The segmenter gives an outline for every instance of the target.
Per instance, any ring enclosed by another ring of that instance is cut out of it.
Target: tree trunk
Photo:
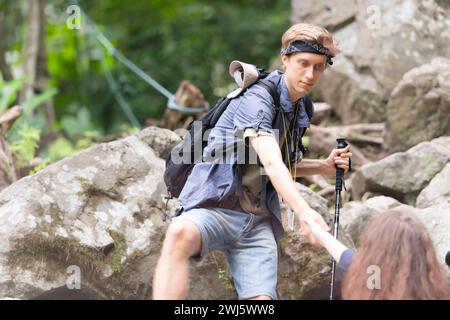
[[[0,5],[0,71],[5,81],[9,81],[12,80],[12,76],[8,66],[7,66],[5,57],[6,49],[6,41],[8,37],[7,26],[7,18],[8,13],[13,10],[8,6],[9,2],[7,1],[2,1]]]
[[[44,10],[46,5],[47,0],[39,0],[40,4],[39,9],[40,24],[39,25],[40,28],[39,33],[39,48],[37,60],[36,83],[36,92],[40,93],[44,92],[48,90],[49,76],[46,47],[45,41],[46,31],[46,27],[45,14]],[[44,103],[45,107],[45,111],[47,120],[47,124],[49,128],[53,127],[55,120],[55,114],[53,104],[53,99],[49,99]]]
[[[37,93],[45,92],[48,87],[48,75],[46,51],[45,46],[45,16],[44,11],[46,3],[46,0],[28,0],[29,8],[28,19],[29,23],[28,34],[26,41],[24,50],[25,54],[25,59],[23,69],[27,78],[20,95],[20,104],[23,104],[23,102],[30,99]],[[48,123],[47,124],[49,128],[54,124],[55,118],[53,105],[51,99],[45,103],[46,107],[45,112]]]
[[[28,31],[28,35],[26,39],[24,50],[25,57],[23,67],[23,71],[27,78],[22,88],[20,95],[19,102],[21,106],[24,101],[28,100],[32,98],[34,94],[34,87],[36,76],[36,70],[37,58],[39,50],[38,45],[39,47],[39,9],[40,1],[30,0],[28,1],[29,7],[28,18],[29,24]]]

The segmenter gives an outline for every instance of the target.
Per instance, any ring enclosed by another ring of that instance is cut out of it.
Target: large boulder
[[[150,298],[152,293],[152,278],[170,218],[179,204],[176,199],[169,201],[165,217],[165,186],[163,181],[164,161],[159,156],[164,156],[179,139],[166,130],[154,128],[148,128],[137,134],[118,141],[98,145],[54,164],[29,177],[23,178],[0,193],[0,298],[39,299],[143,299]],[[315,298],[327,298],[330,264],[330,257],[327,252],[312,247],[297,233],[298,221],[292,231],[288,231],[281,245],[279,276],[279,297],[296,299],[312,297],[311,292],[320,287],[327,288]],[[235,299],[236,295],[224,254],[214,251],[199,261],[190,263],[190,287],[188,299]],[[325,217],[331,226],[332,215],[328,213],[327,201],[305,187],[298,185],[299,190],[308,203]],[[286,216],[286,206],[282,214]],[[286,217],[283,224],[287,227]],[[77,290],[78,279],[80,286]]]
[[[340,225],[350,238],[353,246],[357,247],[359,243],[359,236],[363,230],[367,223],[371,219],[379,213],[385,210],[397,208],[403,204],[394,199],[386,196],[377,196],[372,198],[371,198],[364,202],[358,201],[352,201],[345,204],[340,215]]]
[[[450,17],[448,5],[440,1],[426,0],[384,0],[334,1],[330,4],[326,1],[308,1],[292,0],[292,6],[294,10],[292,17],[293,22],[309,22],[329,27],[341,45],[343,54],[335,59],[335,64],[323,74],[317,88],[324,101],[330,104],[345,124],[364,122],[380,122],[386,119],[385,107],[391,93],[406,72],[429,62],[435,57],[450,57]],[[327,14],[334,11],[336,15]]]
[[[125,139],[95,146],[81,153],[58,162],[29,177],[24,178],[5,189],[0,195],[0,297],[9,297],[29,299],[63,286],[72,281],[80,280],[81,288],[88,288],[99,298],[143,299],[151,296],[151,281],[167,225],[163,220],[165,204],[163,197],[166,193],[163,177],[164,161],[156,155],[152,147],[159,150],[159,155],[164,155],[176,139],[167,130],[151,128]],[[223,256],[215,255],[193,267],[191,298],[220,299],[233,295],[226,293],[219,271],[227,269]],[[170,201],[167,214],[172,215],[177,205],[175,201]]]
[[[170,151],[177,143],[181,141],[180,136],[175,132],[170,130],[164,129],[157,127],[149,127],[137,133],[137,138],[143,141],[151,147],[157,157],[165,159]]]
[[[446,254],[450,249],[450,204],[442,202],[426,208],[420,209],[416,209],[416,212],[420,218],[427,228],[432,238],[436,248],[439,262],[444,263]],[[450,269],[447,269],[449,275],[450,277]]]
[[[450,59],[444,58],[435,58],[430,63],[414,69],[406,73],[403,78],[394,90],[387,106],[386,141],[390,151],[403,151],[423,141],[427,141],[443,135],[450,135]]]
[[[377,162],[366,164],[356,171],[352,180],[352,194],[355,200],[360,200],[367,191],[378,193],[392,197],[404,203],[413,205],[416,201],[416,198],[422,189],[424,189],[434,176],[441,171],[450,160],[450,137],[441,137],[428,142],[423,142],[405,152],[401,152],[393,154]]]
[[[439,203],[445,203],[450,205],[450,163],[448,163],[441,172],[436,175],[431,181],[421,192],[417,198],[416,207],[420,208],[424,208],[429,207],[435,205]]]
[[[321,98],[326,102],[330,104],[334,111],[339,117],[344,124],[361,123],[377,123],[385,121],[385,102],[381,92],[381,86],[371,75],[355,67],[351,60],[344,56],[337,59],[333,66],[326,71],[319,82],[317,89],[320,93]]]
[[[357,11],[355,0],[327,0],[312,1],[292,0],[292,15],[291,20],[295,22],[306,21],[310,23],[323,26],[331,30],[335,30],[355,20],[356,11]]]
[[[288,229],[287,217],[287,206],[282,202],[283,223],[287,232],[281,243],[281,248],[279,269],[278,286],[281,299],[328,299],[331,271],[331,257],[326,250],[314,247],[302,237],[298,233],[299,225],[296,218],[293,230]],[[333,214],[329,212],[327,200],[316,194],[308,188],[298,183],[297,186],[298,190],[307,203],[315,210],[323,216],[328,225],[332,228]],[[347,245],[352,246],[345,231],[341,231],[340,237]]]

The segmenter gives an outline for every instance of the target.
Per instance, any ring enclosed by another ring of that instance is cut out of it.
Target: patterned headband
[[[281,49],[281,55],[288,55],[297,52],[307,52],[321,55],[325,55],[327,58],[327,63],[330,65],[334,64],[333,63],[332,59],[334,56],[328,49],[321,45],[308,43],[301,40],[297,40],[293,42],[286,48]]]

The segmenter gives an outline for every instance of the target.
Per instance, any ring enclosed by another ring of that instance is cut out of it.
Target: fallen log
[[[190,108],[204,108],[207,103],[202,92],[193,84],[188,81],[182,81],[175,95],[174,101],[179,107]],[[179,128],[183,128],[186,129],[190,122],[195,119],[198,119],[203,114],[196,114],[195,117],[191,115],[187,115],[183,114],[178,111],[167,108],[165,112],[164,117],[159,126],[173,131]]]
[[[18,105],[8,109],[3,113],[0,116],[1,133],[4,135],[7,133],[17,119],[18,118],[19,118],[23,111],[22,107]]]
[[[312,142],[309,147],[312,152],[319,154],[328,155],[332,149],[336,148],[336,138],[346,138],[349,143],[353,157],[353,164],[361,166],[371,161],[364,155],[364,154],[359,147],[354,144],[364,143],[378,146],[382,146],[382,138],[384,130],[384,123],[369,123],[367,124],[356,124],[344,126],[328,127],[322,127],[314,125],[311,125],[307,133]]]
[[[15,157],[14,156],[11,151],[9,144],[6,139],[6,135],[16,120],[19,118],[23,111],[22,107],[18,106],[15,106],[7,110],[0,115],[0,191],[19,179],[20,176]]]

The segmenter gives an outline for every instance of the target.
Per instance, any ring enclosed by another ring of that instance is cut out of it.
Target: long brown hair
[[[429,299],[450,299],[449,281],[443,267],[438,261],[433,242],[424,224],[413,213],[404,211],[389,211],[381,214],[373,219],[364,230],[360,238],[361,243],[345,277],[342,284],[342,299],[384,299],[412,299],[416,300]],[[368,283],[368,279],[374,267],[379,269],[380,280],[378,288]]]

